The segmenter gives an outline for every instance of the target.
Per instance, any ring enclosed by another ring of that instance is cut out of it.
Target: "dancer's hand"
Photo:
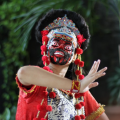
[[[102,69],[98,71],[99,66],[100,64],[100,60],[96,61],[93,63],[93,65],[90,70],[88,74],[84,79],[79,82],[81,82],[81,86],[80,91],[81,93],[85,92],[90,89],[94,87],[98,86],[98,82],[94,82],[95,80],[105,75],[106,73],[105,72],[107,69],[107,67],[105,67]]]

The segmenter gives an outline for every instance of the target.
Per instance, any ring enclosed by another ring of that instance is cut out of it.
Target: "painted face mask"
[[[73,36],[62,32],[63,33],[56,31],[58,32],[54,32],[50,40],[49,41],[47,46],[48,50],[48,54],[50,57],[50,61],[54,64],[64,65],[70,62],[73,57],[75,50],[75,43],[73,42],[74,40],[72,39],[75,39]]]

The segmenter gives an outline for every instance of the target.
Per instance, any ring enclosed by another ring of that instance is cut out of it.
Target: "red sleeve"
[[[18,76],[16,76],[15,80],[16,78],[16,82],[18,86],[20,89],[21,90],[25,93],[28,94],[26,93],[31,93],[35,90],[36,86],[36,85],[34,85],[26,86],[21,83],[20,82],[18,78]],[[33,67],[38,67],[41,68],[39,66],[35,66]],[[39,86],[37,86],[37,87],[38,87]]]
[[[16,83],[17,83],[19,88],[24,92],[27,94],[28,93],[32,93],[34,90],[36,86],[37,85],[34,85],[26,86],[21,83],[20,82],[18,78],[18,76],[16,76],[15,80],[16,78]]]
[[[100,116],[104,111],[104,109],[102,105],[98,104],[98,103],[89,91],[87,91],[84,98],[85,102],[85,116],[87,117],[86,120],[94,120]]]

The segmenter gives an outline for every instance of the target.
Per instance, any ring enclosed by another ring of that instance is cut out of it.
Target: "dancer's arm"
[[[87,91],[84,97],[85,105],[85,112],[86,120],[109,120],[106,114],[105,115],[105,111],[103,107],[104,105],[99,104],[95,99],[92,94],[88,91]]]
[[[17,74],[18,76],[19,81],[24,85],[28,85],[28,86],[32,84],[40,86],[44,86],[54,88],[69,90],[71,89],[72,81],[66,78],[63,78],[57,75],[44,70],[44,69],[32,66],[24,66],[19,69]],[[104,76],[105,74],[106,68],[104,68],[97,72],[100,62],[101,61],[98,61],[94,63],[91,70],[90,69],[90,74],[87,75],[81,83],[81,87],[80,92],[84,92],[88,90],[90,88],[94,87],[98,85],[95,81],[95,83],[91,83],[100,77]]]
[[[57,75],[53,73],[51,73],[47,71],[42,68],[33,66],[23,66],[25,67],[21,67],[18,71],[17,75],[19,80],[23,85],[28,86],[33,84],[34,85],[43,86],[53,88],[66,89],[66,90],[70,89],[71,85],[72,85],[72,81],[66,78],[63,78],[58,75]]]
[[[105,112],[101,114],[99,118],[95,119],[98,120],[109,120],[109,119],[105,113]]]

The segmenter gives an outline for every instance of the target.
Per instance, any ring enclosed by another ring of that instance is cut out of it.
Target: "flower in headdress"
[[[81,45],[86,39],[82,36],[84,35],[77,35],[77,41],[80,46],[81,46]]]
[[[41,31],[42,36],[46,36],[49,32],[48,30],[45,30]]]

